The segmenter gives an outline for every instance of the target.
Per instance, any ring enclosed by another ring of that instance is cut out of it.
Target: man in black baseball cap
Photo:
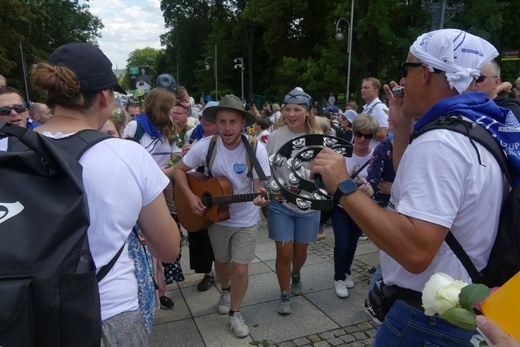
[[[89,43],[77,42],[73,42],[61,46],[54,51],[50,56],[48,61],[51,65],[64,66],[73,71],[76,75],[81,85],[79,91],[83,93],[97,92],[103,90],[111,88],[116,91],[126,95],[126,92],[118,83],[117,79],[112,70],[112,63],[99,48]]]

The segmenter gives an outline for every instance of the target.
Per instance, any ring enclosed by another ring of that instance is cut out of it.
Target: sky
[[[101,19],[104,27],[101,31],[102,37],[97,39],[101,49],[111,61],[113,65],[113,69],[122,69],[126,68],[128,55],[134,50],[149,47],[157,49],[161,49],[160,39],[160,35],[166,32],[164,25],[164,21],[160,7],[160,0],[90,0],[88,3],[91,13]]]

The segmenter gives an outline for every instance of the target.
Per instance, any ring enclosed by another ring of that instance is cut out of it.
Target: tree
[[[214,89],[213,70],[204,70],[204,58],[214,55],[214,45],[218,43],[218,78],[219,90],[240,90],[240,75],[233,67],[233,58],[243,57],[247,71],[246,84],[251,92],[282,95],[296,86],[300,86],[317,98],[332,91],[338,94],[346,91],[346,78],[348,65],[347,40],[339,42],[334,39],[337,21],[341,18],[350,19],[351,2],[338,0],[321,1],[295,0],[162,0],[161,4],[166,22],[171,31],[163,37],[163,43],[167,43],[165,63],[178,65],[185,86],[191,91],[201,92]],[[419,35],[430,30],[430,13],[422,6],[423,0],[354,0],[354,7],[350,92],[354,93],[359,90],[363,78],[370,76],[380,79],[382,83],[400,79],[399,66],[406,57],[410,46]],[[446,19],[445,27],[459,28],[484,37],[494,44],[500,52],[504,50],[516,50],[520,48],[520,36],[510,34],[516,26],[517,17],[515,9],[520,8],[520,0],[464,0],[464,9],[450,19]],[[511,77],[517,73],[518,62],[503,63],[503,75]]]
[[[21,90],[24,85],[24,79],[22,63],[29,65],[44,60],[58,47],[63,44],[78,40],[86,42],[96,43],[96,38],[100,36],[99,31],[103,26],[100,20],[88,11],[88,3],[78,4],[68,0],[2,0],[0,4],[0,29],[2,33],[2,40],[0,40],[0,73],[6,76],[9,85]],[[20,44],[23,48],[25,56],[21,57]]]

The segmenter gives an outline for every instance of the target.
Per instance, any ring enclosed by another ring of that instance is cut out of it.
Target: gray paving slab
[[[220,347],[224,346],[229,347],[239,347],[248,346],[250,342],[254,340],[249,336],[245,338],[237,338],[232,331],[229,324],[227,315],[221,315],[216,313],[194,318],[196,324],[199,329],[199,332],[206,347]],[[247,323],[249,324],[248,319],[249,317],[243,311],[243,315]]]
[[[334,235],[330,226],[325,227],[326,238],[309,244],[307,261],[301,272],[304,294],[293,298],[293,314],[284,317],[277,313],[279,290],[275,269],[276,252],[274,242],[268,239],[264,218],[258,231],[255,258],[249,268],[249,287],[240,310],[250,328],[250,335],[243,339],[236,338],[229,327],[228,316],[216,313],[220,284],[215,277],[216,284],[205,292],[198,292],[196,285],[203,275],[194,273],[189,267],[189,249],[185,244],[182,248],[181,264],[185,277],[185,281],[168,286],[176,307],[172,310],[161,310],[157,312],[150,343],[152,347],[189,346],[200,347],[226,346],[233,347],[257,345],[275,346],[370,346],[377,329],[363,311],[363,303],[370,274],[366,270],[379,262],[377,248],[369,241],[359,241],[352,269],[352,275],[356,284],[355,288],[350,290],[348,299],[340,299],[335,295],[333,277],[333,255]]]
[[[173,346],[194,347],[203,347],[207,346],[203,340],[196,325],[194,320],[190,319],[187,319],[160,325],[155,325],[153,328],[153,332],[150,339],[150,346]]]
[[[247,306],[271,301],[278,300],[280,292],[275,272],[269,272],[271,273],[266,273],[249,276],[249,283],[247,292],[242,305],[243,307]]]
[[[285,316],[277,314],[277,310],[278,300],[274,301],[247,307],[243,309],[244,316],[253,317],[245,320],[250,324],[250,333],[255,341],[267,340],[278,341],[283,341],[338,328],[339,327],[333,320],[328,317],[317,307],[310,302],[304,296],[292,297],[293,314]]]
[[[307,294],[306,297],[323,312],[340,326],[347,326],[357,324],[362,322],[369,321],[369,317],[364,313],[363,306],[363,301],[366,296],[367,285],[362,284],[358,285],[351,289],[348,289],[350,295],[346,298],[339,298],[336,294],[334,288],[329,289]]]

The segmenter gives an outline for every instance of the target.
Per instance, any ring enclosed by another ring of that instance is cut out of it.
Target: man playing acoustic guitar
[[[243,141],[241,132],[245,127],[255,123],[255,116],[243,110],[241,100],[233,95],[226,95],[217,106],[208,107],[203,112],[203,116],[206,120],[216,123],[219,135],[215,148],[216,154],[209,176],[226,178],[230,181],[234,194],[260,193],[252,202],[243,202],[229,205],[230,218],[209,227],[209,235],[215,257],[215,269],[222,288],[218,308],[220,314],[229,314],[229,322],[236,337],[246,337],[250,332],[239,310],[248,286],[248,264],[255,258],[255,242],[257,227],[260,218],[258,206],[266,206],[268,202],[265,196],[266,191],[260,183],[256,170],[252,171],[252,177],[248,177],[247,152]],[[207,167],[206,159],[212,137],[202,139],[194,145],[181,161],[174,166],[173,174],[176,184],[186,198],[192,213],[202,218],[207,207],[203,203],[200,196],[193,193],[188,183],[187,172],[194,168],[201,166]],[[259,143],[256,149],[256,156],[266,176],[270,175],[268,156],[263,144]]]

